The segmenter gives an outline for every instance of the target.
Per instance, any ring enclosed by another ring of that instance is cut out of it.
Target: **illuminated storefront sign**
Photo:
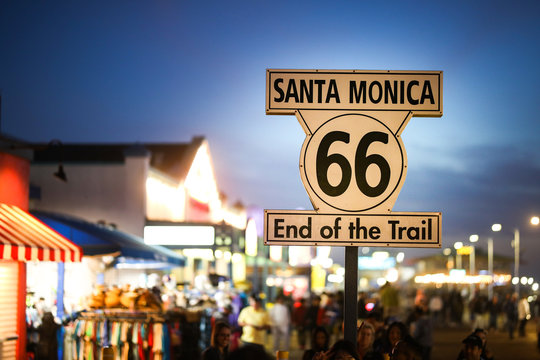
[[[396,264],[395,258],[390,257],[383,259],[378,258],[374,257],[358,257],[358,265],[359,269],[370,270],[383,270],[391,268],[395,266]]]
[[[215,230],[213,226],[145,226],[144,231],[144,240],[146,244],[155,245],[182,246],[209,246],[214,245],[215,235]]]
[[[257,256],[258,250],[257,246],[258,240],[256,225],[255,221],[251,218],[247,223],[245,235],[246,242],[245,251],[246,255],[251,256]]]

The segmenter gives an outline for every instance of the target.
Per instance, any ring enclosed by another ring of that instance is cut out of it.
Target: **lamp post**
[[[519,260],[520,236],[519,229],[515,228],[517,229],[514,229],[514,258],[515,256],[514,263],[515,261],[514,268],[514,277],[520,278],[519,277]],[[517,281],[515,287],[515,291],[518,295],[519,297],[519,281]]]
[[[454,248],[456,251],[456,269],[461,269],[462,267],[461,255],[459,249],[461,249],[463,247],[463,243],[461,242],[457,242],[455,243],[454,244]]]
[[[471,245],[471,250],[469,256],[469,267],[471,279],[473,275],[474,277],[475,271],[475,247],[474,245],[475,244]],[[474,234],[469,237],[469,241],[472,243],[476,243],[479,239],[478,235]],[[470,292],[471,298],[474,294],[474,290],[475,286],[473,282],[471,282],[470,287]]]
[[[493,283],[494,279],[493,266],[493,238],[489,237],[491,238],[488,238],[488,271],[491,279],[489,284],[488,285],[488,296],[490,300],[492,299],[493,295]],[[497,232],[501,231],[502,228],[501,224],[493,224],[491,228],[493,232]]]

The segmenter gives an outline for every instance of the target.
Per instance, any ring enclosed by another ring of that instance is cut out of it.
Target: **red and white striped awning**
[[[17,206],[0,203],[0,260],[31,261],[74,262],[80,262],[82,257],[82,249],[49,227],[27,212],[17,207]]]

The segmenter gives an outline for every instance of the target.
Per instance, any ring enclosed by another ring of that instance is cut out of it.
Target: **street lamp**
[[[519,279],[519,266],[520,256],[519,251],[520,253],[520,233],[518,228],[517,228],[515,229],[514,230],[514,255],[515,259],[514,270],[514,277]],[[538,216],[534,216],[530,219],[530,223],[535,226],[536,226],[540,223],[540,219]],[[515,284],[515,291],[519,296],[519,286],[520,282],[518,280]]]
[[[493,238],[489,236],[488,241],[488,271],[491,278],[491,280],[489,284],[488,285],[488,298],[491,300],[493,296],[493,282],[494,278],[493,269]],[[493,232],[497,232],[501,231],[502,227],[501,224],[493,224],[492,226],[492,230]]]
[[[469,256],[469,268],[471,277],[474,276],[475,272],[475,246],[471,244],[471,250]],[[469,242],[474,243],[478,242],[479,238],[478,234],[474,234],[469,237]],[[473,282],[471,282],[470,287],[470,294],[471,298],[474,294],[473,293],[475,286]]]

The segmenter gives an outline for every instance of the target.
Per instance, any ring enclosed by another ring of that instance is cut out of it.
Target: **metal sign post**
[[[306,134],[300,155],[299,169],[302,181],[314,207],[314,211],[265,210],[264,229],[264,241],[266,245],[345,246],[345,294],[344,323],[345,339],[356,343],[358,271],[358,246],[409,247],[441,247],[441,212],[391,212],[404,182],[407,170],[407,158],[401,135],[410,119],[415,116],[442,117],[442,71],[372,71],[350,70],[284,70],[268,69],[266,79],[266,114],[295,115]]]
[[[358,247],[348,246],[345,249],[345,282],[344,305],[344,338],[356,344],[357,332],[358,306],[357,307],[358,289]]]

